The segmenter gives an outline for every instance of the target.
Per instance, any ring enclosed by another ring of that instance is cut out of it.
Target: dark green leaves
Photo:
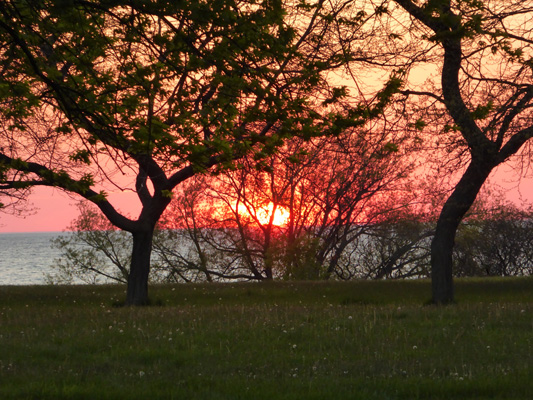
[[[486,118],[493,109],[494,105],[493,101],[489,101],[486,105],[478,105],[471,115],[474,120],[481,120]]]

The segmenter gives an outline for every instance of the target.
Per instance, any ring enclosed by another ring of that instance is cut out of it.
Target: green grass
[[[0,399],[367,399],[529,399],[533,390],[533,278],[458,280],[456,289],[457,305],[443,307],[426,306],[430,288],[427,281],[267,283],[155,286],[150,289],[154,306],[139,308],[116,307],[124,297],[124,288],[117,286],[66,286],[0,287]]]

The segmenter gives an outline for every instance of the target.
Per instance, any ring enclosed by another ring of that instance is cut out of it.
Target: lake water
[[[60,250],[51,247],[51,239],[68,233],[54,232],[43,232],[35,233],[0,233],[0,285],[23,285],[46,284],[45,277],[46,273],[52,272],[51,267],[56,259],[60,257]]]

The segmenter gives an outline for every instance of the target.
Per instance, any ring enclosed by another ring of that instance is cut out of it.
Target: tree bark
[[[496,164],[473,160],[445,204],[440,214],[431,246],[431,268],[432,290],[432,302],[436,304],[447,304],[454,302],[453,267],[453,249],[457,230],[461,221],[474,202],[481,188]]]
[[[128,278],[126,304],[128,306],[136,306],[147,305],[149,301],[148,296],[148,278],[150,270],[150,262],[152,247],[153,229],[133,232],[133,246],[129,277]]]

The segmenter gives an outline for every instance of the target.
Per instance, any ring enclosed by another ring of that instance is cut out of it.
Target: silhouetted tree
[[[0,190],[16,191],[40,185],[53,186],[76,194],[94,203],[112,224],[131,233],[133,240],[126,304],[140,305],[148,302],[148,281],[154,227],[171,200],[173,189],[196,174],[211,169],[221,171],[233,166],[233,161],[250,153],[256,154],[258,160],[270,156],[289,136],[300,135],[305,138],[336,132],[343,127],[357,124],[368,115],[359,107],[354,107],[352,113],[336,118],[331,109],[345,94],[344,88],[327,81],[325,72],[339,67],[356,57],[352,48],[365,17],[351,1],[284,2],[276,0],[254,1],[238,0],[169,2],[73,0],[58,2],[46,0],[13,0],[0,2]],[[142,207],[136,219],[128,217],[109,201],[105,190],[134,190]]]
[[[481,188],[494,168],[507,160],[522,149],[524,145],[533,135],[531,108],[533,104],[533,84],[531,78],[533,24],[531,20],[533,10],[521,1],[499,2],[495,1],[435,0],[416,2],[409,0],[396,0],[388,3],[390,13],[399,12],[392,4],[396,4],[409,14],[410,20],[395,14],[399,32],[408,32],[415,40],[425,44],[420,47],[423,51],[413,56],[418,63],[436,62],[440,71],[440,82],[426,83],[423,89],[408,86],[402,93],[407,96],[418,96],[434,102],[430,108],[420,110],[418,124],[423,125],[426,118],[444,132],[451,138],[455,153],[467,153],[469,161],[454,189],[445,203],[439,217],[433,242],[431,259],[433,302],[438,303],[448,303],[454,300],[452,258],[455,234],[461,221],[473,203]]]

